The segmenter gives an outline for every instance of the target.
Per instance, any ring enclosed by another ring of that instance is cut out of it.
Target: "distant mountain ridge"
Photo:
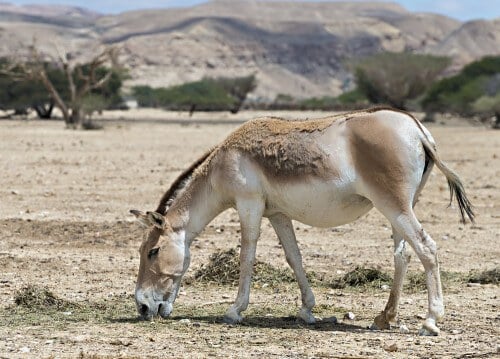
[[[77,57],[87,57],[101,44],[118,45],[123,48],[121,61],[130,68],[131,79],[127,81],[127,85],[167,86],[200,79],[205,76],[240,76],[254,73],[258,78],[258,87],[253,95],[266,99],[272,99],[278,94],[288,94],[296,97],[335,96],[352,85],[352,76],[347,69],[350,60],[382,51],[412,51],[453,57],[452,71],[456,71],[468,63],[485,55],[500,54],[500,20],[463,22],[440,15],[429,13],[413,13],[394,3],[366,2],[260,2],[220,0],[186,8],[161,9],[132,11],[116,15],[103,15],[85,9],[66,6],[16,6],[0,2],[0,56],[21,55],[35,36],[38,45],[46,54],[55,54],[55,43]]]

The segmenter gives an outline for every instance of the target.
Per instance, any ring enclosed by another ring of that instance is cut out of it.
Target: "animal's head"
[[[169,316],[173,309],[173,304],[176,298],[182,278],[189,265],[189,249],[185,244],[183,231],[175,231],[170,225],[166,217],[156,212],[143,212],[135,210],[131,210],[142,225],[146,226],[149,230],[147,237],[140,246],[140,263],[135,292],[135,299],[138,312],[144,319],[151,320],[157,313],[163,317]]]

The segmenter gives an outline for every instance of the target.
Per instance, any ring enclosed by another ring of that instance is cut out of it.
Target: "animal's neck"
[[[192,180],[173,202],[166,215],[167,220],[174,230],[184,231],[186,244],[189,246],[194,238],[203,230],[208,223],[226,208],[222,205],[222,201],[218,197],[217,193],[210,188],[209,182],[204,178],[199,177]]]

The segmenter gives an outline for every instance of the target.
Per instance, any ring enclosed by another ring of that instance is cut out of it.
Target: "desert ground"
[[[137,358],[149,357],[200,358],[208,357],[275,358],[482,358],[499,357],[499,286],[494,284],[473,284],[462,281],[445,281],[444,293],[446,309],[439,337],[420,337],[418,331],[427,307],[426,290],[409,287],[402,297],[398,325],[388,331],[372,331],[366,328],[383,308],[389,295],[387,287],[361,287],[333,288],[326,285],[315,285],[317,325],[305,325],[294,318],[301,302],[297,283],[254,283],[249,307],[242,325],[223,325],[221,318],[236,294],[237,287],[194,281],[184,283],[170,319],[138,320],[133,297],[139,261],[138,248],[146,233],[128,213],[129,209],[154,210],[161,196],[178,174],[206,150],[220,141],[241,122],[257,114],[196,114],[191,118],[184,114],[164,113],[153,117],[125,114],[109,115],[101,131],[68,131],[60,121],[0,121],[0,358],[26,357]],[[500,131],[451,121],[445,124],[427,125],[437,142],[441,157],[460,174],[477,212],[477,224],[461,224],[456,204],[448,208],[448,190],[444,176],[435,169],[416,207],[417,214],[426,230],[438,243],[441,270],[457,276],[499,268],[500,261]],[[306,270],[326,278],[339,277],[357,267],[375,268],[393,275],[393,259],[389,224],[375,209],[355,222],[333,229],[320,229],[294,223]],[[217,217],[191,246],[192,262],[186,277],[190,277],[215,252],[238,247],[239,225],[235,212],[230,210]],[[285,256],[268,221],[264,219],[256,259],[279,268],[286,268]],[[52,292],[57,304],[22,305],[19,301],[20,293],[29,285]],[[409,272],[423,271],[419,260],[413,256]],[[309,117],[324,115],[300,113],[286,116]],[[355,315],[354,320],[343,317],[349,311]],[[400,325],[406,326],[410,332],[400,332]]]

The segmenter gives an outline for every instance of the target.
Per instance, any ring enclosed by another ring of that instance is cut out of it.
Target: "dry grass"
[[[239,280],[239,251],[233,248],[228,250],[216,252],[211,255],[209,259],[209,263],[205,265],[201,265],[194,275],[193,280],[206,283],[216,283],[222,285],[237,285]],[[276,268],[267,263],[257,261],[254,265],[253,284],[267,284],[274,285],[280,283],[289,283],[295,281],[293,274],[288,268]]]
[[[492,284],[496,284],[496,285],[500,284],[500,267],[496,267],[496,268],[490,270],[486,270],[481,272],[471,272],[469,276],[468,281],[470,283]]]
[[[202,283],[215,283],[221,285],[237,286],[239,279],[239,251],[233,248],[228,250],[215,252],[210,256],[208,264],[202,264],[192,277],[186,279],[186,284],[190,284],[196,281]],[[384,285],[392,285],[392,275],[374,268],[357,267],[338,278],[330,280],[317,276],[314,272],[308,273],[308,278],[311,284],[318,287],[328,287],[336,289],[355,288],[366,288],[379,289]],[[281,283],[295,283],[295,278],[290,268],[277,268],[265,262],[257,261],[254,266],[253,283],[259,286],[264,284],[275,286]],[[444,289],[463,283],[472,282],[484,284],[498,284],[500,280],[500,268],[466,274],[456,272],[442,271],[441,276]],[[421,271],[407,273],[405,285],[405,291],[413,292],[426,290],[426,284],[425,273]]]
[[[361,287],[368,286],[372,287],[379,288],[384,284],[390,284],[392,280],[389,275],[377,269],[371,268],[364,268],[358,266],[353,270],[348,272],[340,278],[334,280],[331,284],[332,288],[342,289],[348,287]]]
[[[77,308],[78,304],[57,297],[49,290],[46,288],[33,285],[29,285],[16,292],[14,299],[15,305],[38,310],[65,310]]]

